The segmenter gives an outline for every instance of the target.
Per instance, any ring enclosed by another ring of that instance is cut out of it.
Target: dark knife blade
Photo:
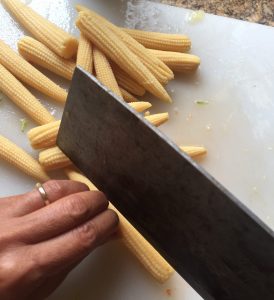
[[[274,238],[273,231],[254,215],[229,192],[196,163],[186,155],[169,139],[126,104],[112,94],[92,76],[76,68],[56,143],[74,163],[108,198],[151,243],[192,287],[206,299],[231,300],[257,299],[274,300]]]

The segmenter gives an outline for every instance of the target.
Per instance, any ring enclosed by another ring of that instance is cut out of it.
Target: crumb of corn
[[[65,59],[61,57],[40,42],[28,36],[23,36],[18,42],[18,50],[21,55],[28,61],[44,68],[66,79],[71,80],[75,67],[75,62],[71,60]]]
[[[108,57],[114,61],[128,74],[147,90],[160,99],[167,102],[171,102],[171,98],[163,87],[160,83],[154,76],[144,65],[140,60],[127,46],[119,37],[106,26],[102,23],[95,20],[88,14],[84,12],[80,12],[76,22],[77,27],[79,28],[81,32],[87,36],[92,42],[95,45]]]
[[[145,93],[145,89],[133,79],[125,72],[115,64],[113,63],[112,62],[112,66],[114,74],[118,84],[127,91],[135,95],[139,96],[143,96]]]
[[[166,65],[170,67],[173,71],[179,72],[196,71],[200,64],[200,59],[198,56],[190,54],[177,52],[165,51],[150,49],[149,50],[150,52],[166,63]]]
[[[122,241],[125,245],[136,257],[144,267],[154,278],[160,282],[164,282],[169,279],[174,272],[173,268],[166,261],[151,245],[126,219],[110,202],[109,208],[113,210],[118,214],[119,218],[119,228],[121,235]],[[92,190],[98,190],[93,183],[83,175],[75,170],[74,168],[66,168],[65,172],[69,179],[81,182],[85,184]]]
[[[40,15],[32,9],[18,0],[2,0],[2,2],[11,13],[15,16],[19,23],[27,29],[34,37],[60,56],[67,59],[72,57],[76,54],[78,45],[78,40],[74,37]]]
[[[150,71],[155,77],[160,82],[164,84],[170,80],[174,78],[174,74],[163,62],[153,55],[151,55],[143,45],[138,42],[128,34],[121,29],[93,11],[81,5],[77,5],[76,7],[78,11],[83,11],[87,13],[100,23],[102,23],[105,25],[125,43],[129,48],[142,62]]]
[[[122,95],[115,77],[112,70],[111,66],[107,58],[103,52],[96,47],[94,47],[93,55],[94,61],[94,66],[97,79],[102,83],[109,89],[119,97],[123,99]]]
[[[194,157],[206,154],[207,152],[206,148],[201,146],[180,146],[180,149],[189,155],[189,156]]]
[[[7,45],[2,41],[0,39],[0,63],[6,68],[15,76],[20,80],[44,94],[59,102],[64,103],[67,97],[67,92],[48,78],[42,73],[25,60],[15,52]]]
[[[93,67],[93,48],[91,42],[82,34],[80,34],[79,44],[77,54],[76,65],[81,67],[89,73],[91,73],[92,75]]]
[[[26,128],[28,125],[28,120],[24,118],[23,118],[21,119],[20,120],[20,128],[21,132],[24,132]]]
[[[19,107],[29,115],[33,120],[39,124],[45,124],[54,121],[54,117],[50,113],[16,78],[2,65],[0,63],[0,90]]]
[[[63,168],[71,165],[72,163],[68,157],[61,151],[59,147],[56,146],[51,148],[44,150],[39,153],[39,161],[42,166],[45,170],[53,170]]]
[[[168,121],[169,117],[169,115],[166,111],[166,113],[150,114],[152,115],[145,116],[145,119],[149,121],[149,122],[155,126],[157,126],[157,127],[163,124]]]
[[[54,122],[53,122],[33,128],[29,131],[28,131],[27,135],[29,139],[31,145],[34,149],[38,149],[49,148],[56,145],[56,142],[57,136],[61,121],[59,120]]]
[[[41,166],[37,161],[22,149],[18,146],[6,138],[4,136],[0,135],[0,158],[6,161],[22,171],[26,174],[42,182],[44,182],[50,179]]]
[[[120,89],[123,99],[127,102],[136,102],[139,100],[136,98],[127,91],[121,87],[118,88]]]
[[[135,102],[133,102],[128,104],[138,112],[143,112],[152,106],[150,102],[141,101]]]
[[[122,28],[126,32],[143,45],[147,48],[169,51],[180,52],[186,52],[190,50],[191,46],[191,42],[189,38],[187,36],[179,34],[172,34],[156,32],[145,31],[132,29]]]

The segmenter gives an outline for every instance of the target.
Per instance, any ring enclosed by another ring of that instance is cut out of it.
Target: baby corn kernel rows
[[[67,97],[67,91],[62,88],[39,71],[35,66],[41,67],[68,80],[72,79],[75,68],[79,67],[92,74],[104,85],[137,112],[144,113],[144,118],[154,126],[160,126],[168,121],[170,115],[166,112],[150,114],[147,110],[152,107],[151,102],[140,99],[148,91],[157,98],[166,102],[173,101],[164,86],[174,78],[174,72],[186,72],[195,71],[200,65],[199,57],[186,53],[191,48],[191,41],[187,36],[143,31],[123,28],[118,27],[93,11],[81,5],[76,5],[79,13],[76,24],[80,32],[78,39],[46,19],[19,0],[2,0],[3,4],[21,25],[28,31],[31,36],[24,36],[17,42],[19,55],[1,40],[0,43],[0,91],[4,93],[34,121],[40,126],[32,128],[28,133],[29,142],[34,149],[40,150],[38,161],[4,136],[0,136],[0,158],[15,166],[26,174],[42,182],[47,181],[49,177],[46,172],[57,169],[63,169],[68,178],[83,182],[89,186],[92,191],[97,189],[89,180],[76,170],[71,161],[59,148],[56,144],[57,136],[61,120],[56,121],[49,111],[34,97],[25,85],[26,84],[55,100],[64,104]],[[120,213],[111,203],[109,207],[119,214],[121,238],[124,244],[137,258],[151,275],[159,281],[164,282],[170,277],[174,270],[148,242]],[[192,157],[203,155],[207,152],[203,146],[180,146],[180,149]]]

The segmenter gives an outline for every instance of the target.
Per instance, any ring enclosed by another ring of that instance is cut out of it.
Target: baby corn
[[[118,96],[118,97],[123,98],[117,82],[110,65],[108,60],[104,54],[104,53],[100,51],[97,47],[94,47],[93,55],[94,59],[94,66],[96,74],[97,79],[102,83],[109,89]]]
[[[126,102],[136,102],[139,100],[136,98],[124,89],[121,87],[119,87],[121,93],[123,98]]]
[[[153,32],[139,30],[123,28],[124,31],[128,33],[132,37],[147,48],[169,51],[180,52],[186,52],[190,50],[191,46],[191,42],[189,38],[187,36],[178,34],[169,34],[165,33]]]
[[[169,115],[166,111],[166,113],[153,114],[146,116],[145,115],[145,119],[149,121],[149,122],[155,126],[157,126],[157,127],[163,124],[168,121],[169,117]]]
[[[15,16],[19,23],[23,25],[34,37],[60,56],[67,59],[72,57],[76,54],[78,45],[78,40],[74,37],[63,30],[37,13],[29,7],[18,0],[2,0],[2,2],[14,16]]]
[[[54,118],[38,100],[14,77],[4,66],[0,64],[0,90],[6,95],[19,107],[29,115],[33,120],[39,124],[45,124],[54,121]]]
[[[20,80],[44,94],[59,102],[64,103],[66,100],[67,92],[48,78],[42,73],[25,60],[15,52],[7,45],[2,41],[0,39],[0,63],[5,67],[15,76]]]
[[[143,96],[145,93],[145,89],[139,84],[135,81],[125,72],[115,64],[112,64],[112,68],[116,79],[119,85],[127,91],[135,95],[139,96]]]
[[[77,53],[77,57],[76,64],[81,67],[88,72],[92,74],[93,68],[93,51],[91,43],[83,34],[80,34],[79,44]]]
[[[146,66],[159,82],[166,83],[170,80],[174,78],[174,74],[163,62],[153,55],[150,54],[144,46],[139,43],[133,38],[128,34],[101,16],[97,14],[93,11],[81,5],[77,5],[76,7],[78,11],[83,11],[87,13],[100,23],[102,23],[105,25],[125,43],[129,48],[142,62]]]
[[[51,148],[44,150],[39,153],[39,161],[45,170],[53,170],[63,168],[68,166],[72,164],[72,163],[68,157],[61,151],[59,147],[56,146]]]
[[[18,146],[6,138],[4,136],[0,135],[0,159],[2,159],[6,161],[22,171],[26,174],[42,182],[46,181],[50,179],[41,166],[37,161],[22,149]]]
[[[167,262],[149,243],[126,219],[110,202],[109,208],[113,210],[118,214],[119,218],[119,228],[121,235],[122,241],[126,246],[136,257],[150,274],[157,280],[160,282],[165,282],[173,274],[174,270]],[[92,190],[97,190],[93,183],[84,176],[72,168],[66,168],[65,172],[69,179],[81,182],[85,184]]]
[[[33,148],[38,149],[42,149],[56,146],[56,142],[57,136],[59,130],[60,122],[62,121],[59,120],[46,125],[36,127],[32,129],[28,132],[28,137]],[[155,126],[159,126],[164,123],[168,120],[168,113],[164,113],[160,114],[154,114],[144,117]],[[148,108],[152,105],[148,102],[141,102],[137,102],[129,103],[130,106],[140,111]],[[57,151],[61,162],[66,161],[65,156],[61,151],[62,150]],[[59,165],[57,161],[57,168],[59,168]],[[51,153],[52,152],[46,152],[46,154]],[[134,103],[139,103],[137,105]],[[46,156],[49,158],[49,155]],[[54,166],[53,168],[55,168],[55,164]],[[55,161],[56,163],[56,158]]]
[[[18,40],[18,49],[20,54],[28,61],[44,68],[66,79],[71,80],[75,67],[75,63],[71,60],[65,59],[59,56],[47,47],[38,41],[30,37],[26,36]]]
[[[39,149],[48,148],[56,145],[57,134],[60,126],[61,121],[57,121],[36,127],[30,130],[27,134],[31,145],[34,149]]]
[[[138,112],[143,112],[148,109],[152,106],[150,102],[140,101],[137,102],[127,103]]]
[[[194,157],[206,154],[207,152],[206,148],[205,148],[201,146],[180,146],[180,149],[189,155],[189,156]]]
[[[157,97],[162,100],[167,102],[171,102],[171,98],[163,87],[150,71],[146,68],[136,55],[132,52],[122,40],[106,26],[102,23],[98,23],[98,21],[93,19],[90,15],[84,12],[80,12],[76,24],[77,26],[83,34],[85,34],[92,42],[95,45],[102,51],[110,58],[114,61],[127,73],[141,85],[150,92]],[[109,40],[111,36],[111,41]]]
[[[182,72],[191,71],[195,71],[198,67],[200,64],[200,59],[199,57],[195,55],[177,52],[164,51],[151,49],[148,49],[152,54],[156,56],[169,66],[173,71]]]

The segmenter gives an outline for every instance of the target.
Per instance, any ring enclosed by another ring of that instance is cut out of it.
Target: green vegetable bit
[[[205,105],[209,104],[209,101],[205,100],[196,100],[195,103],[199,105]]]
[[[24,132],[28,124],[28,120],[24,118],[22,119],[20,119],[20,128],[21,132]]]

